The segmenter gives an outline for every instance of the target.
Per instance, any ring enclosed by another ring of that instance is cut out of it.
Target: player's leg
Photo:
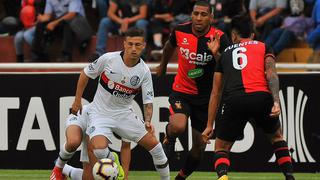
[[[191,105],[191,113],[190,118],[191,116],[192,136],[192,147],[190,151],[188,152],[186,160],[183,166],[176,177],[176,179],[184,179],[188,177],[190,175],[196,170],[202,159],[206,145],[207,145],[202,139],[202,134],[201,134],[205,128],[207,124],[208,114],[208,103],[207,99],[198,99],[191,101],[191,103],[195,103],[197,105]]]
[[[167,157],[170,159],[174,152],[176,138],[180,135],[185,131],[190,110],[189,104],[184,100],[180,93],[176,93],[175,92],[171,93],[169,98],[170,108],[170,114],[169,121],[165,129],[166,133],[165,137],[163,141],[162,145]]]
[[[246,111],[247,105],[246,99],[241,97],[234,97],[226,101],[222,104],[223,108],[219,109],[219,115],[217,115],[218,119],[215,122],[215,126],[216,136],[215,143],[214,168],[218,176],[218,180],[229,180],[227,175],[229,170],[230,164],[229,153],[231,148],[234,143],[239,137],[243,135],[243,131],[248,120],[250,116]]]
[[[277,162],[282,171],[286,178],[286,180],[293,180],[295,179],[293,175],[293,169],[291,156],[290,156],[288,147],[287,142],[283,139],[282,132],[281,128],[279,127],[277,131],[271,135],[269,135],[271,142],[273,146],[274,152],[276,156]]]
[[[61,179],[65,179],[64,175],[62,174],[62,170],[67,161],[72,158],[77,149],[80,145],[82,140],[82,126],[80,120],[79,122],[79,117],[76,116],[71,114],[72,115],[69,115],[67,119],[66,140],[65,144],[62,145],[60,149],[59,155],[55,163],[55,166],[51,173],[50,177],[52,180],[57,179],[57,180]]]
[[[131,154],[131,150],[130,145],[132,144],[128,141],[124,140],[122,140],[121,151],[120,150],[121,164],[122,165],[124,172],[124,179],[127,180],[128,180],[129,168],[130,168]]]
[[[197,130],[193,128],[192,129],[192,147],[190,151],[188,152],[186,160],[183,167],[180,170],[178,174],[175,178],[176,179],[181,179],[181,180],[185,179],[195,171],[200,163],[203,157],[206,145],[207,144],[203,142],[201,133]]]
[[[154,164],[156,169],[159,173],[162,180],[169,180],[170,178],[169,167],[168,160],[165,154],[161,145],[154,135],[146,131],[145,125],[142,120],[131,111],[128,111],[128,113],[123,113],[119,119],[121,119],[121,124],[117,122],[117,127],[113,129],[115,133],[122,137],[123,138],[137,143],[146,149],[152,155],[153,161]]]
[[[217,138],[216,137],[215,143],[215,147],[214,164],[214,168],[218,176],[218,180],[228,180],[228,176],[227,175],[229,168],[230,164],[229,153],[232,146],[234,142],[227,141]]]
[[[109,118],[102,115],[95,114],[91,113],[93,114],[90,114],[90,118],[95,119],[94,121],[90,121],[90,123],[87,129],[87,134],[88,134],[90,138],[90,142],[92,145],[94,154],[97,159],[101,159],[108,158],[113,160],[118,166],[119,176],[118,174],[118,179],[122,179],[124,178],[124,174],[123,169],[120,163],[118,156],[115,152],[111,152],[109,148],[108,149],[108,145],[113,134],[111,127],[114,127],[117,123],[113,119],[109,119]]]
[[[255,100],[256,100],[255,104],[259,104],[261,106],[255,106],[257,109],[254,110],[255,116],[255,118],[257,125],[261,127],[264,132],[269,138],[272,144],[274,152],[276,156],[277,162],[283,173],[286,177],[286,180],[294,180],[292,163],[290,154],[289,153],[287,142],[283,139],[283,137],[279,118],[274,118],[270,117],[270,113],[273,106],[273,99],[271,95],[269,94],[257,94]]]
[[[138,142],[138,144],[145,148],[151,154],[153,161],[154,165],[156,169],[160,175],[160,179],[163,180],[170,180],[170,173],[168,160],[160,143],[152,133],[147,132],[145,136]]]

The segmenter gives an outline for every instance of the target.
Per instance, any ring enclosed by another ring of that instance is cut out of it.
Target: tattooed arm
[[[153,112],[153,104],[151,103],[146,103],[148,104],[144,104],[144,114],[145,122],[145,126],[148,132],[152,133],[154,132],[154,128],[151,123],[152,116]]]
[[[271,91],[273,98],[274,102],[274,106],[273,107],[270,115],[273,116],[278,116],[280,113],[280,109],[279,90],[279,79],[276,71],[275,62],[275,58],[271,56],[267,56],[265,59],[265,65],[266,77],[268,84],[270,92]]]

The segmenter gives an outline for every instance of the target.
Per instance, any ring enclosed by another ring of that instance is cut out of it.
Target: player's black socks
[[[219,178],[224,175],[227,175],[228,170],[230,165],[230,161],[228,156],[228,152],[226,151],[217,151],[216,153],[215,151],[215,156],[214,167],[217,174]]]
[[[286,177],[286,179],[290,180],[294,180],[293,175],[293,169],[291,157],[289,153],[288,146],[286,142],[287,141],[282,140],[282,141],[275,142],[273,145],[275,155],[276,155],[277,162],[281,169],[283,173]]]
[[[203,152],[199,152],[195,150],[191,149],[191,150],[192,151],[188,152],[186,161],[183,168],[180,170],[179,174],[184,175],[183,177],[187,177],[193,173],[197,168],[199,164],[201,161],[203,154]]]

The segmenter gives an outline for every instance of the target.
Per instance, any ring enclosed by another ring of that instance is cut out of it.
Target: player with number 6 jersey
[[[267,136],[272,144],[278,164],[285,176],[286,180],[294,180],[292,163],[287,144],[283,137],[279,117],[280,111],[279,88],[279,81],[275,66],[275,57],[270,49],[263,43],[258,41],[252,40],[253,25],[248,16],[242,15],[238,15],[233,18],[231,22],[231,37],[233,44],[225,49],[217,66],[214,75],[213,87],[210,98],[207,127],[202,133],[203,141],[209,143],[209,139],[212,135],[214,119],[219,118],[216,122],[215,127],[216,132],[214,166],[218,176],[218,180],[228,180],[227,173],[230,165],[229,152],[237,138],[242,135],[247,122],[252,119],[258,127],[260,127]],[[223,95],[221,112],[218,112],[218,107],[220,103],[221,94]],[[212,46],[219,46],[219,40],[215,39]],[[217,51],[212,52],[217,54]]]

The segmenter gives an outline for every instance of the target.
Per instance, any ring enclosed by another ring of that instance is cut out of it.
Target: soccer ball
[[[94,167],[92,172],[95,180],[116,180],[118,175],[118,168],[116,163],[111,159],[110,159],[104,158],[106,159],[101,159],[95,163]]]

